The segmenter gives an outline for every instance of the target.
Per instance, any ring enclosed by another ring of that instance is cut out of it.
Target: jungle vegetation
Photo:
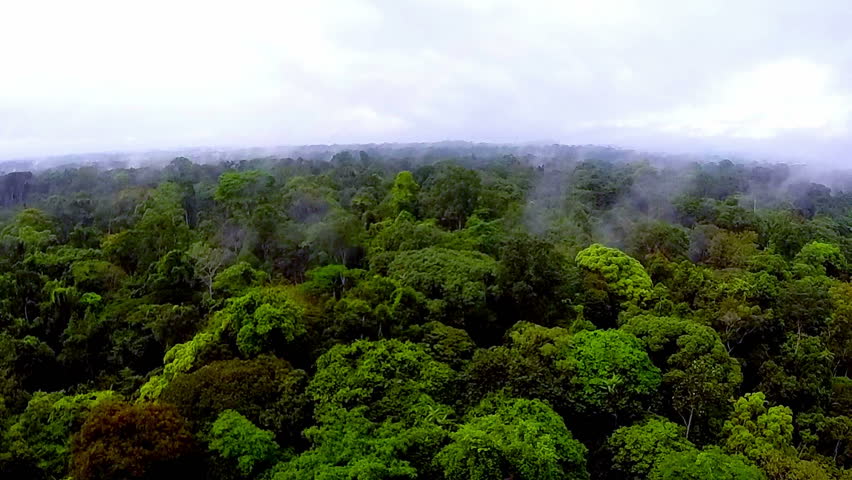
[[[389,479],[504,480],[618,479],[787,480],[852,479],[852,188],[823,185],[789,165],[724,160],[678,162],[609,149],[561,148],[550,156],[423,147],[423,151],[373,148],[338,151],[330,159],[262,158],[204,164],[180,157],[163,166],[116,168],[80,165],[4,176],[0,221],[0,472],[3,479]]]

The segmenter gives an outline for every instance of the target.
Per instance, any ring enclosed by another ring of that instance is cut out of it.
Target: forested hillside
[[[203,164],[181,157],[162,167],[124,168],[68,167],[2,177],[0,187],[0,475],[4,479],[313,479],[560,480],[564,479],[745,480],[852,479],[852,191],[834,174],[832,189],[790,165],[720,161],[686,162],[603,148],[555,147],[536,151],[446,145],[434,148],[366,148],[338,152],[331,158],[271,158]]]

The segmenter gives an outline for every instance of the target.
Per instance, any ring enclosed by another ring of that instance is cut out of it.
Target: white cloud
[[[278,1],[152,0],[148,2],[33,0],[5,4],[0,22],[0,157],[86,150],[213,144],[464,139],[507,140],[617,141],[641,131],[643,137],[759,138],[767,141],[792,131],[820,137],[849,136],[852,36],[848,32],[852,6],[841,0],[805,5],[795,0],[693,1],[472,0],[352,0]]]
[[[622,123],[628,126],[660,129],[664,131],[688,135],[741,137],[746,138],[770,138],[791,130],[812,130],[828,136],[848,135],[848,121],[852,112],[852,95],[836,91],[831,66],[817,64],[801,59],[789,59],[762,64],[749,71],[733,75],[694,104],[678,108],[669,112],[648,115]]]

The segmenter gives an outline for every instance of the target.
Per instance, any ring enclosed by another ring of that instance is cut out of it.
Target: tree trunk
[[[683,415],[680,415],[686,427],[686,430],[685,437],[688,441],[688,438],[690,433],[692,420],[693,418],[694,409],[690,409],[689,417],[687,418],[683,417]]]

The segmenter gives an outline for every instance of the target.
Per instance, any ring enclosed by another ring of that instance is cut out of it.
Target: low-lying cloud
[[[722,2],[627,1],[392,0],[246,1],[117,2],[84,0],[72,2],[34,1],[7,5],[0,21],[0,158],[115,149],[139,149],[202,145],[253,145],[443,140],[448,138],[500,142],[537,141],[618,144],[654,149],[735,151],[837,163],[846,159],[852,108],[852,34],[852,3],[840,0],[806,3],[794,0]]]

